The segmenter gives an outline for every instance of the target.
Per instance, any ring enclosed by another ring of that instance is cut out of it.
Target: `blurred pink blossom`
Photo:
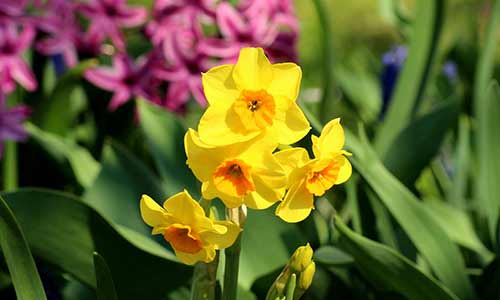
[[[84,74],[86,79],[95,85],[103,89],[114,93],[109,105],[111,111],[115,110],[120,106],[135,97],[142,97],[155,102],[155,96],[151,91],[150,76],[148,76],[150,67],[150,60],[146,57],[141,57],[135,63],[129,56],[122,54],[117,54],[113,59],[113,63],[112,67],[98,67],[87,70]]]
[[[125,0],[90,0],[89,3],[81,4],[78,9],[89,19],[90,23],[87,33],[91,39],[95,39],[101,43],[108,37],[120,51],[125,51],[125,41],[120,28],[128,28],[138,26],[142,24],[146,21],[147,13],[144,7],[131,7],[127,6]]]
[[[0,92],[0,158],[2,157],[3,149],[3,143],[8,140],[17,141],[22,141],[27,138],[27,134],[25,130],[22,125],[25,120],[30,114],[30,110],[28,107],[20,105],[9,109],[6,106],[5,95]]]
[[[23,17],[26,6],[28,1],[26,0],[0,0],[0,24],[2,23],[15,21],[15,20],[20,18]]]
[[[15,82],[17,82],[26,89],[30,91],[36,90],[37,82],[32,72],[27,64],[23,60],[22,55],[25,50],[30,47],[34,38],[35,31],[31,26],[25,25],[19,33],[18,26],[13,23],[9,23],[5,24],[0,24],[0,93],[8,94],[15,89]]]

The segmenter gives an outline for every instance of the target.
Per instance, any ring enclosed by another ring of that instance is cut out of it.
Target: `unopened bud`
[[[294,253],[293,254],[289,262],[289,265],[292,270],[292,272],[299,273],[303,271],[310,265],[312,261],[313,251],[308,242],[307,245],[298,247]]]
[[[311,262],[307,268],[299,274],[299,278],[298,281],[297,286],[299,289],[306,290],[309,288],[312,283],[314,277],[315,271],[315,263]]]

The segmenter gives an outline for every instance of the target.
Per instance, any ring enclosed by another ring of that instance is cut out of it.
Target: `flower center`
[[[341,166],[338,160],[333,159],[331,160],[323,160],[314,165],[307,175],[306,186],[307,190],[311,193],[317,196],[321,196],[329,189],[333,186],[336,181],[338,177],[339,170]]]
[[[237,197],[238,196],[244,196],[250,192],[254,191],[255,187],[252,179],[250,171],[251,167],[246,164],[242,161],[237,159],[229,160],[222,163],[216,170],[213,175],[213,180],[216,188],[221,192],[228,195]]]
[[[251,131],[260,130],[273,124],[273,120],[275,116],[275,102],[273,97],[264,90],[253,91],[247,90],[243,90],[241,93],[239,98],[234,102],[233,106],[234,112],[238,115],[243,126],[246,130]]]
[[[164,233],[164,238],[171,244],[173,248],[181,252],[193,254],[198,252],[202,249],[201,242],[193,234],[190,226],[178,224],[173,224],[166,229]]]

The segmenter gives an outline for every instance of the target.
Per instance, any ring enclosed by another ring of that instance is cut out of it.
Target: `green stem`
[[[237,300],[238,283],[239,263],[240,252],[241,248],[241,232],[240,234],[232,246],[226,249],[225,250],[225,261],[224,278],[223,287],[222,300]],[[241,207],[240,208],[228,209],[226,210],[227,214],[227,219],[237,224],[243,228],[244,224],[246,220],[246,213],[245,208]]]
[[[215,298],[216,278],[219,259],[219,254],[217,251],[215,259],[209,263],[204,263],[200,262],[196,264],[194,268],[192,284],[191,289],[191,300],[214,300]],[[204,210],[206,215],[210,217],[210,211],[211,201],[202,198],[199,203]]]
[[[8,191],[15,190],[18,186],[18,177],[17,154],[17,147],[16,143],[12,141],[7,141],[9,142],[5,142],[4,155],[2,160],[3,162],[3,190]]]
[[[294,293],[296,286],[296,274],[294,273],[292,273],[287,284],[286,293],[286,300],[293,300],[294,298]]]

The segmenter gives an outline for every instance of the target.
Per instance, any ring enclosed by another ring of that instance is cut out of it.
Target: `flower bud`
[[[312,262],[306,268],[306,269],[299,274],[299,280],[298,278],[297,288],[304,290],[308,289],[312,283],[314,277],[315,271],[315,264],[316,263]]]
[[[299,273],[305,270],[312,262],[313,251],[308,242],[307,245],[298,247],[296,250],[293,254],[289,262],[289,265],[293,272]]]

